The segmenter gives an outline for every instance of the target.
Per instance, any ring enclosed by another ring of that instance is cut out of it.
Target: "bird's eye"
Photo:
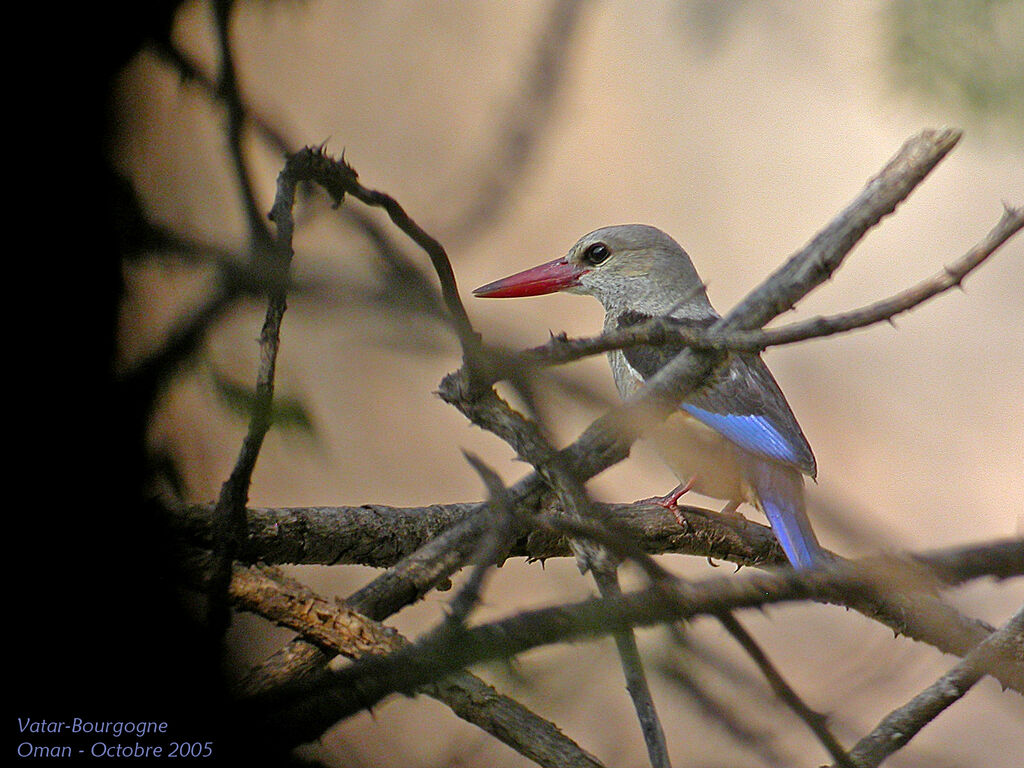
[[[610,250],[603,242],[597,242],[589,246],[584,252],[581,260],[586,264],[592,266],[596,266],[608,259],[611,254]]]

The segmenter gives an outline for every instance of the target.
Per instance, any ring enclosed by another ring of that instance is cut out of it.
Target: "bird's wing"
[[[692,416],[749,452],[791,465],[813,477],[816,473],[815,459],[810,447],[774,377],[758,355],[735,352],[726,364],[718,370],[704,387],[693,393],[682,403],[681,408]],[[644,380],[652,376],[686,347],[681,342],[671,342],[661,345],[639,345],[622,350],[625,360]],[[617,317],[617,326],[622,329],[648,320],[651,316],[636,312],[624,312]],[[717,321],[716,316],[698,320],[668,319],[682,326],[705,328]]]

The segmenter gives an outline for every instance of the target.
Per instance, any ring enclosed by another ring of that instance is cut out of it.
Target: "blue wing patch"
[[[683,403],[681,408],[707,426],[717,431],[745,450],[789,464],[799,465],[805,461],[804,455],[797,451],[789,440],[775,428],[765,416],[749,414],[719,413],[708,411],[688,403]]]
[[[693,393],[681,407],[692,416],[749,452],[794,466],[812,477],[816,474],[815,461],[810,447],[774,378],[758,355],[735,353],[704,387]],[[622,353],[631,367],[645,380],[653,375],[684,349],[682,343],[671,341],[660,345],[640,345],[623,349]],[[628,310],[617,317],[617,327],[622,328],[638,324],[651,316]],[[699,320],[668,319],[682,326],[709,327],[717,318],[710,316]]]

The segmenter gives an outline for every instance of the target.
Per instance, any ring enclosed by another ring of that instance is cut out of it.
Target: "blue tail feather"
[[[805,509],[803,483],[803,478],[795,469],[763,461],[754,461],[755,466],[750,468],[752,484],[759,499],[759,506],[766,516],[776,537],[794,568],[811,568],[823,560],[823,551],[812,528]]]

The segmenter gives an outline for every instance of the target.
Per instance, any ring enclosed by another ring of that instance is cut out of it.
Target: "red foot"
[[[695,486],[697,478],[695,476],[690,478],[687,482],[678,486],[665,496],[648,498],[636,502],[641,503],[655,504],[663,507],[672,512],[677,521],[681,525],[686,525],[685,520],[678,511],[678,500]]]

